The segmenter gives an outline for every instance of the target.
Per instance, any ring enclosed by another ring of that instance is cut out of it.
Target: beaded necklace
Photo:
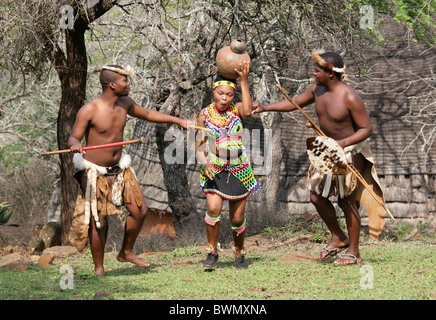
[[[236,107],[234,103],[232,102],[227,109],[223,111],[219,111],[216,106],[215,102],[213,102],[207,109],[207,117],[209,122],[214,125],[218,127],[224,128],[228,126],[236,115]]]
[[[204,111],[205,120],[205,126],[213,131],[213,133],[208,133],[209,138],[213,139],[217,149],[238,150],[246,150],[242,144],[242,139],[243,123],[237,114],[236,107],[233,102],[225,111],[219,111],[216,107],[215,103],[211,103]],[[207,143],[207,149],[209,146],[209,139]]]

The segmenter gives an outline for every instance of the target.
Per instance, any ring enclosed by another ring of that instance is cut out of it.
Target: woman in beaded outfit
[[[254,176],[245,148],[242,143],[243,121],[251,116],[252,110],[252,102],[248,87],[249,61],[245,61],[240,64],[239,70],[234,70],[239,74],[242,97],[242,101],[235,104],[233,100],[236,89],[236,81],[227,79],[219,75],[215,81],[213,86],[214,102],[202,110],[198,117],[198,124],[209,131],[203,131],[202,148],[197,149],[197,156],[202,165],[200,173],[200,184],[206,195],[207,207],[205,218],[208,242],[208,255],[202,266],[206,268],[213,268],[218,260],[217,241],[219,232],[222,206],[224,200],[229,200],[229,211],[234,241],[234,251],[237,268],[248,268],[243,248],[246,225],[246,219],[244,214],[246,203],[246,199],[250,193],[254,194],[260,187]]]

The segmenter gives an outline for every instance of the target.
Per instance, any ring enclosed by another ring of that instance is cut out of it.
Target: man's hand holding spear
[[[112,143],[93,146],[82,147],[82,151],[84,151],[98,149],[112,147],[130,144],[139,143],[145,143],[145,139],[146,138],[142,137],[141,138],[127,141],[124,141]],[[54,151],[46,152],[41,153],[41,156],[45,156],[49,155],[58,154],[64,153],[75,152],[75,151],[80,152],[80,150],[73,150],[73,148],[68,149]]]

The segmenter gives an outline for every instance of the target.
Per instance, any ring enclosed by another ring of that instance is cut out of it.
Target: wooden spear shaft
[[[142,137],[141,138],[132,140],[119,142],[107,144],[92,146],[83,147],[83,150],[91,150],[105,148],[130,144],[139,143],[145,143],[145,139],[146,138]],[[46,152],[41,153],[41,157],[42,156],[57,154],[73,152],[69,149],[63,149],[65,150],[61,150]]]
[[[279,89],[289,102],[291,102],[307,119],[311,125],[314,130],[315,130],[317,134],[321,136],[325,136],[325,134],[323,132],[316,124],[302,109],[302,108],[295,103],[284,90],[281,86],[277,84],[277,88]]]
[[[390,211],[387,207],[383,200],[377,195],[375,193],[371,188],[352,163],[346,163],[348,168],[357,178],[369,192],[373,197],[386,211],[394,222],[396,225],[397,223]],[[323,132],[302,109],[302,108],[295,103],[284,90],[281,86],[277,84],[277,88],[279,89],[289,102],[291,102],[307,119],[316,133],[320,136],[327,136]]]
[[[203,127],[195,125],[188,125],[188,128],[193,128],[198,130],[202,130],[213,133],[213,130]]]

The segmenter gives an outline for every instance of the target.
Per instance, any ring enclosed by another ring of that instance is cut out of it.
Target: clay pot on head
[[[239,77],[239,74],[234,70],[239,68],[241,62],[246,61],[250,61],[250,57],[245,50],[246,47],[243,41],[239,39],[236,39],[231,42],[230,46],[226,46],[220,49],[217,54],[216,59],[216,63],[220,74],[229,79],[235,79]]]

